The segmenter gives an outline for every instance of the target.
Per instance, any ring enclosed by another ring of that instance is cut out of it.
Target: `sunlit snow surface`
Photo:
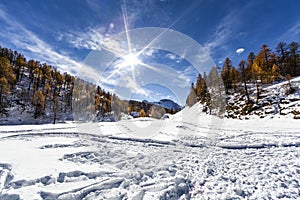
[[[71,123],[52,125],[0,126],[0,199],[149,199],[259,199],[300,198],[300,123],[296,120],[278,118],[250,120],[224,120],[218,121],[214,118],[194,111],[200,106],[198,104],[164,120],[156,120],[147,118],[131,119],[118,122],[84,123]],[[220,126],[213,126],[214,121],[218,122]],[[192,121],[197,118],[201,120]]]

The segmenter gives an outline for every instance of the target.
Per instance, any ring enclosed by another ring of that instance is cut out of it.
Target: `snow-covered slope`
[[[42,125],[0,126],[0,199],[23,199],[27,200],[70,199],[80,200],[103,199],[131,199],[135,200],[152,199],[265,199],[300,199],[300,162],[300,123],[288,114],[284,115],[269,113],[262,118],[255,115],[247,120],[220,118],[207,114],[203,112],[203,105],[198,103],[191,107],[186,107],[176,114],[160,120],[149,118],[125,118],[118,122],[82,123],[69,122],[64,124]],[[264,97],[262,102],[273,95],[283,96],[284,91],[275,86],[271,86],[264,89],[268,92],[268,97]],[[298,92],[288,95],[287,99],[297,98]],[[296,108],[294,104],[288,108]]]
[[[245,96],[238,93],[233,94],[228,96],[228,103],[226,117],[232,118],[247,119],[271,117],[280,118],[300,119],[300,77],[290,80],[290,83],[286,81],[268,86],[263,86],[258,102],[256,102],[256,90],[254,86],[250,87],[250,97],[253,103],[247,105]]]
[[[55,125],[0,126],[0,199],[132,199],[138,200],[147,199],[271,199],[289,198],[294,199],[300,198],[299,188],[300,172],[299,158],[300,152],[300,124],[285,118],[271,118],[243,120],[231,119],[220,119],[203,113],[201,104],[197,104],[191,108],[187,107],[175,115],[163,120],[157,120],[149,118],[140,118],[123,120],[118,122],[84,123],[71,123]]]

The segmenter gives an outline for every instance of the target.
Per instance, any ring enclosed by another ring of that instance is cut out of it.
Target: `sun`
[[[141,62],[138,57],[138,56],[132,53],[130,53],[124,56],[123,57],[123,64],[127,66],[132,66],[139,65]]]

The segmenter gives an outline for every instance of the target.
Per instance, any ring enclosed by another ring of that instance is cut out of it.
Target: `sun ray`
[[[117,52],[110,48],[104,47],[102,45],[102,48],[108,51],[113,53],[115,55],[120,58],[124,58],[125,65],[124,66],[126,65],[131,67],[132,77],[135,82],[136,80],[135,71],[134,66],[139,65],[158,72],[165,74],[164,70],[158,69],[158,68],[145,63],[140,61],[137,57],[142,54],[146,49],[150,48],[153,43],[155,42],[164,34],[171,28],[180,20],[185,16],[189,9],[188,9],[172,23],[163,31],[153,39],[146,45],[140,50],[137,53],[133,54],[131,39],[129,31],[128,18],[127,8],[127,4],[126,0],[123,0],[123,3],[121,7],[122,11],[124,25],[127,43],[127,52],[125,51],[121,53]],[[114,70],[114,72],[109,75],[108,78],[110,78],[119,73],[119,70]],[[175,75],[170,75],[176,78],[177,76]]]
[[[123,18],[125,31],[126,35],[128,50],[129,55],[131,52],[132,54],[131,41],[131,40],[128,28],[128,16],[127,9],[126,0],[123,0],[122,11]],[[132,77],[134,81],[136,81],[134,67],[135,66],[131,65]]]
[[[142,63],[138,63],[141,65],[149,69],[159,72],[160,74],[164,74],[170,77],[175,78],[176,78],[177,80],[178,76],[177,74],[172,75],[174,74],[171,74],[168,72],[161,69],[159,69],[156,67],[152,66],[148,64]]]
[[[129,34],[128,23],[128,16],[127,9],[126,0],[123,0],[122,11],[124,25],[126,36],[127,42],[128,52],[129,54],[132,50],[131,45],[131,39]]]
[[[148,64],[144,63],[138,63],[141,65],[149,69],[156,71],[161,72],[161,70]]]

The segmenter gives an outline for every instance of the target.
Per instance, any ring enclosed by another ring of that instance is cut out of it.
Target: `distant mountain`
[[[169,99],[163,99],[158,102],[153,102],[152,104],[160,106],[164,108],[172,110],[176,110],[178,111],[182,109],[182,107],[180,105],[173,101]]]
[[[182,107],[173,101],[168,99],[163,99],[157,102],[150,102],[146,100],[140,101],[133,100],[125,101],[123,101],[127,104],[126,107],[128,107],[128,110],[131,115],[135,117],[142,116],[153,116],[155,110],[159,110],[160,114],[157,116],[161,116],[155,118],[159,118],[165,113],[167,113],[174,114],[182,109]],[[141,114],[142,109],[145,114]]]
[[[182,110],[182,106],[181,106],[175,102],[169,99],[161,99],[160,101],[156,102],[150,102],[146,100],[144,100],[141,102],[145,104],[156,105],[162,107],[169,110],[178,111]]]

